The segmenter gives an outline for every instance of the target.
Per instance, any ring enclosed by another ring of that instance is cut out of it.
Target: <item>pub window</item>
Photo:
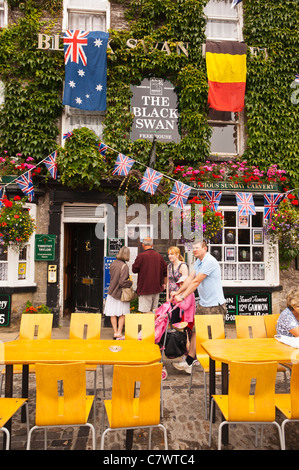
[[[242,41],[242,8],[241,4],[231,9],[232,0],[209,0],[204,9],[204,12],[206,16],[206,30],[205,32],[207,39],[214,40],[231,40]]]
[[[223,111],[218,111],[211,108],[210,107],[208,117],[208,122],[212,129],[212,135],[210,141],[211,146],[210,147],[211,154],[233,155],[240,154],[239,134],[240,135],[239,129],[240,125],[239,118],[239,113]]]
[[[69,29],[71,30],[78,29],[86,31],[107,31],[110,26],[110,19],[109,15],[110,9],[109,2],[107,1],[98,2],[97,0],[85,0],[84,5],[84,9],[82,9],[82,3],[77,0],[64,0],[64,19],[65,29]],[[103,112],[80,110],[69,106],[65,106],[63,123],[62,126],[62,135],[75,129],[86,127],[94,131],[94,132],[101,140],[103,129],[103,122],[105,113]]]
[[[7,24],[7,3],[4,1],[0,1],[0,28],[2,28],[6,26]]]
[[[241,216],[235,208],[222,208],[222,212],[224,216],[225,225],[220,235],[210,241],[209,248],[210,253],[217,259],[220,264],[223,284],[224,286],[241,285],[273,285],[278,283],[277,274],[271,263],[275,262],[268,257],[268,246],[264,236],[263,227],[264,223],[263,214],[263,207],[259,211],[256,207],[256,215]]]
[[[29,241],[22,250],[18,252],[9,247],[1,244],[1,238],[0,241],[0,287],[7,287],[30,286],[35,285],[35,269],[33,252],[34,254],[34,246],[35,234],[33,234]],[[30,208],[30,213],[33,218],[36,219],[36,205],[27,203],[26,207]]]

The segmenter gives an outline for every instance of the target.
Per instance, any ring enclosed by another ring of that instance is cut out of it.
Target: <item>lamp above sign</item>
[[[178,99],[174,86],[168,81],[161,78],[145,78],[140,84],[135,86],[131,85],[131,89],[133,93],[131,100],[131,110],[134,115],[133,124],[131,134],[131,138],[134,142],[139,139],[153,140],[154,137],[161,142],[173,142],[177,143],[180,141],[179,126]]]

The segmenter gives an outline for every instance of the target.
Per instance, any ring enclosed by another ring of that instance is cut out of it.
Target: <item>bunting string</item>
[[[174,182],[167,204],[178,208],[182,210],[187,202],[191,191],[204,192],[204,196],[213,211],[217,211],[222,195],[222,191],[206,190],[199,188],[195,188],[176,180],[170,176],[161,173],[136,160],[121,153],[117,150],[104,143],[99,141],[96,148],[104,158],[108,149],[118,154],[112,171],[112,175],[117,176],[128,176],[132,168],[135,163],[145,168],[145,171],[138,189],[154,195],[162,179],[165,178]],[[55,150],[32,169],[15,178],[11,181],[2,185],[0,182],[0,208],[2,205],[2,199],[5,194],[7,186],[16,183],[23,192],[28,198],[29,202],[32,202],[34,198],[34,190],[31,173],[34,168],[44,164],[53,179],[57,179],[57,154],[58,150]],[[273,212],[277,210],[279,203],[291,193],[299,190],[299,188],[288,191],[284,193],[268,193],[264,194],[264,219],[269,220]],[[256,214],[252,193],[235,192],[235,196],[239,214],[244,215]],[[63,135],[63,139],[72,138],[73,132],[69,132]]]

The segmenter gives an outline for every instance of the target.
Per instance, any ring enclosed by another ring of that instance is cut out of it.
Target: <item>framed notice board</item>
[[[271,293],[250,293],[246,294],[225,294],[226,304],[228,312],[226,316],[226,322],[230,323],[235,321],[235,315],[263,315],[272,313]]]

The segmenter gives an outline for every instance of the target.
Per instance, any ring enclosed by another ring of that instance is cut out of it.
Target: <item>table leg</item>
[[[13,395],[13,365],[6,365],[5,378],[5,397],[7,397],[11,398]],[[11,434],[11,418],[6,424],[5,426]],[[3,443],[3,447],[5,450],[6,444],[6,435],[4,432]]]
[[[215,362],[214,360],[210,358],[209,363],[209,412],[211,408],[211,399],[213,394],[215,394]],[[215,406],[214,408],[213,415],[213,419],[212,421],[214,424],[215,420]]]
[[[133,437],[133,430],[127,430],[126,433],[126,450],[130,450],[132,449]]]
[[[223,395],[227,395],[228,393],[228,364],[224,363],[222,363],[222,393]],[[222,441],[223,445],[228,445],[229,439],[229,427],[230,426],[226,425],[222,428]]]
[[[29,388],[29,365],[24,364],[22,368],[22,398],[28,398],[29,394],[28,392]],[[24,423],[26,422],[26,408],[24,407],[22,407],[21,412],[21,422]]]

